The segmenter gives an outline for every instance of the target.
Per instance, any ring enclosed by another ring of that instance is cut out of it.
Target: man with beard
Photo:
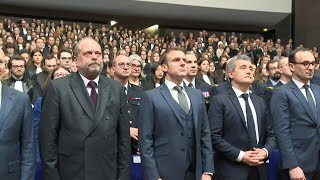
[[[8,65],[8,67],[11,73],[11,77],[8,79],[3,81],[3,85],[4,84],[12,88],[25,93],[29,95],[30,99],[34,98],[33,97],[33,81],[30,80],[25,78],[24,77],[26,66],[26,61],[19,55],[15,55],[9,60]]]
[[[271,96],[267,95],[269,92],[267,91],[272,91],[273,89],[282,85],[282,83],[283,82],[279,81],[281,77],[281,73],[280,73],[278,64],[279,62],[275,60],[270,60],[272,61],[269,61],[266,67],[267,70],[269,74],[269,79],[264,83],[263,83],[256,88],[255,91],[257,95],[265,99],[266,102],[268,107],[269,107],[271,99]]]
[[[89,37],[79,41],[74,50],[75,59],[78,68],[78,72],[52,81],[48,85],[43,97],[42,109],[39,132],[40,149],[43,177],[44,180],[62,179],[75,180],[93,179],[130,180],[130,145],[129,126],[125,91],[124,87],[113,80],[106,77],[100,74],[103,66],[101,46],[93,39]]]

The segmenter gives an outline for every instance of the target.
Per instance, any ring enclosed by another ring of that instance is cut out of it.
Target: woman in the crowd
[[[197,64],[198,64],[198,69],[196,77],[199,80],[201,80],[205,82],[210,85],[214,85],[215,84],[214,79],[210,76],[209,69],[209,63],[210,63],[209,59],[200,58],[200,59]]]
[[[214,83],[219,83],[223,82],[223,78],[218,75],[217,76],[215,65],[216,67],[216,63],[212,61],[210,61],[209,66],[209,73],[210,75],[213,79]]]
[[[219,57],[223,54],[224,50],[224,46],[221,42],[219,45],[218,43],[218,49],[216,50],[216,54],[217,58],[221,58]]]
[[[129,56],[129,59],[131,63],[131,72],[129,78],[129,83],[137,86],[141,86],[141,80],[142,64],[142,60],[140,56],[135,54]]]
[[[260,84],[266,82],[268,79],[269,74],[266,68],[267,64],[260,64],[256,69],[254,77],[255,77],[254,82],[252,83],[256,84]]]
[[[147,62],[144,67],[143,72],[146,76],[150,71],[150,66],[155,63],[159,63],[160,59],[160,53],[156,52],[152,52],[151,55],[150,61]],[[149,55],[150,50],[148,53]]]
[[[31,79],[30,78],[35,74],[39,74],[38,73],[42,72],[42,70],[41,63],[43,59],[43,55],[41,51],[37,49],[35,49],[31,54],[31,60],[29,60],[28,64],[27,62],[26,74],[27,78]]]
[[[157,64],[159,63],[155,63],[150,66],[150,71],[147,75],[145,79],[142,79],[142,86],[144,91],[146,91],[157,87],[161,85],[164,81],[164,73],[161,68],[161,65]]]

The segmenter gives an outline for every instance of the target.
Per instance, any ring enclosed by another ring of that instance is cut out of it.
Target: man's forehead
[[[311,52],[307,51],[301,51],[296,53],[296,57],[297,59],[306,60],[314,60],[315,59],[313,54]]]

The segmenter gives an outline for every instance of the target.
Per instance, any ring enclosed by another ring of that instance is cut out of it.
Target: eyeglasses
[[[133,68],[141,68],[143,66],[139,65],[133,64],[130,66]]]
[[[16,69],[21,68],[22,69],[26,67],[23,65],[18,66],[20,65],[12,65],[12,68]]]
[[[64,61],[68,60],[71,61],[72,59],[72,57],[61,57],[60,59]]]
[[[308,68],[310,65],[314,66],[314,67],[318,65],[319,63],[315,61],[311,62],[309,61],[306,61],[302,62],[298,63],[300,62],[295,62],[292,64],[302,64],[303,66]]]
[[[273,71],[278,69],[280,68],[274,67],[273,67],[268,70]]]
[[[132,64],[130,63],[124,63],[122,62],[118,64],[119,68],[125,69],[124,68],[126,67],[124,66],[131,67],[132,67]]]

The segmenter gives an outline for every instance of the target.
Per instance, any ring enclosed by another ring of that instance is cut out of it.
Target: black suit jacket
[[[207,110],[209,109],[210,104],[210,100],[216,93],[217,95],[216,89],[212,86],[209,85],[205,82],[201,80],[197,80],[196,78],[195,83],[195,88],[201,90],[202,92],[203,97],[205,101]]]
[[[41,118],[40,122],[39,135],[40,148],[43,177],[45,179],[64,179],[73,180],[96,179],[106,179],[115,180],[119,179],[130,180],[130,143],[128,113],[126,99],[126,95],[124,91],[124,86],[104,76],[100,75],[98,87],[98,97],[97,108],[95,109],[83,81],[78,73],[74,73],[62,78],[57,79],[50,82],[43,97]]]
[[[138,117],[140,109],[141,99],[142,94],[143,92],[142,87],[137,86],[129,83],[128,85],[127,96],[128,110],[130,127],[138,128]],[[131,139],[131,143],[132,153],[135,154],[138,152],[138,143],[135,139]]]
[[[250,166],[236,160],[241,150],[244,151],[250,150],[249,140],[249,136],[245,119],[239,100],[230,85],[225,92],[213,97],[211,100],[210,108],[208,114],[211,131],[214,154],[216,173],[215,178],[227,180],[240,179],[247,179],[248,175],[251,170]],[[267,149],[270,156],[276,145],[274,132],[272,128],[272,121],[266,105],[263,99],[253,94],[249,94],[256,112],[258,125],[259,139],[258,147]],[[258,168],[260,179],[267,179],[266,166],[265,164],[258,166]]]

